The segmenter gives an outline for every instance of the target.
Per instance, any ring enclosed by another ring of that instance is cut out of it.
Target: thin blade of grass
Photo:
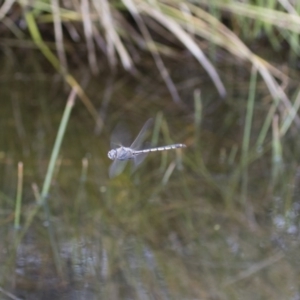
[[[282,170],[282,147],[280,138],[279,123],[279,117],[276,113],[273,118],[272,127],[273,131],[272,148],[272,184],[274,187],[276,183],[279,178],[280,175]]]
[[[256,144],[256,150],[257,152],[261,152],[263,145],[267,135],[267,133],[271,125],[273,117],[276,111],[277,106],[279,101],[277,101],[277,104],[275,103],[271,106],[265,119],[262,127],[258,136]]]
[[[200,130],[202,118],[202,105],[201,94],[200,89],[196,89],[194,92],[194,117],[195,135],[195,144],[197,148],[198,146],[200,134]]]
[[[171,94],[173,99],[175,103],[181,103],[181,99],[178,93],[177,89],[170,76],[168,71],[167,70],[152,38],[137,8],[134,4],[132,0],[122,0],[124,4],[130,12],[134,18],[138,25],[147,43],[150,47],[149,50],[150,50],[157,67]]]
[[[58,131],[54,146],[52,151],[51,156],[49,163],[48,168],[41,193],[40,204],[44,203],[47,196],[49,192],[50,186],[52,179],[56,163],[60,149],[63,139],[66,128],[67,125],[69,120],[70,114],[74,105],[76,96],[76,91],[77,90],[73,89],[70,94],[64,111],[60,125]]]
[[[174,161],[172,161],[166,171],[162,179],[162,185],[166,185],[168,182],[176,166],[176,162]]]
[[[0,20],[2,20],[11,8],[12,6],[15,2],[15,0],[6,0],[0,8]]]
[[[256,20],[261,20],[264,24],[268,23],[281,29],[283,28],[292,31],[299,33],[300,31],[300,18],[299,14],[288,13],[271,8],[267,7],[264,5],[258,6],[260,5],[256,5],[234,1],[232,2],[218,1],[213,2],[221,9],[232,13],[235,15],[239,15]],[[202,4],[209,5],[209,1],[199,0],[198,3],[201,2]]]
[[[177,37],[194,56],[200,63],[208,73],[211,78],[216,86],[219,93],[222,97],[225,97],[226,91],[224,86],[218,74],[213,66],[200,48],[191,37],[177,22],[172,19],[166,14],[163,13],[159,10],[145,3],[141,2],[139,6],[140,11],[152,17],[167,28],[171,32]]]
[[[252,124],[253,114],[256,91],[257,71],[253,66],[252,70],[252,74],[251,77],[248,97],[246,117],[243,137],[242,148],[241,164],[243,164],[244,165],[242,178],[242,197],[243,203],[245,206],[247,201],[248,175],[248,168],[247,163],[246,161],[248,156],[249,150],[250,139]]]
[[[117,65],[117,61],[115,52],[114,41],[113,37],[115,33],[113,33],[115,26],[112,21],[110,10],[108,3],[104,0],[99,0],[101,1],[93,1],[94,5],[99,16],[99,20],[100,20],[103,26],[105,31],[106,41],[107,45],[106,46],[106,51],[109,63],[113,69]]]
[[[108,57],[112,67],[114,67],[117,63],[115,55],[115,49],[116,49],[120,57],[123,67],[127,70],[133,70],[133,64],[131,59],[124,45],[121,40],[119,35],[116,30],[116,26],[113,20],[109,3],[108,1],[104,0],[96,1],[98,0],[93,0],[94,5],[99,16],[99,18],[105,30],[106,35],[107,47],[107,51]]]
[[[16,24],[9,18],[4,17],[3,19],[0,19],[3,24],[19,39],[23,41],[24,39],[24,34]]]
[[[285,135],[288,130],[290,127],[300,107],[300,90],[298,93],[295,101],[293,107],[294,108],[292,112],[287,116],[286,117],[283,122],[280,129],[280,134],[281,136]]]
[[[67,71],[67,62],[66,55],[64,47],[63,38],[62,24],[61,19],[59,7],[58,0],[51,0],[52,7],[53,13],[54,30],[55,36],[55,41],[57,50],[57,54],[59,58],[60,63],[63,67],[63,69]]]
[[[20,227],[21,206],[22,200],[23,181],[23,164],[24,163],[20,162],[18,164],[18,174],[17,193],[15,210],[15,214],[14,227],[15,229],[19,229]]]
[[[90,16],[90,11],[89,0],[81,0],[81,10],[83,22],[83,27],[86,40],[87,47],[88,53],[88,59],[91,70],[93,74],[98,74],[99,70],[96,55],[95,46],[93,40],[93,28]]]

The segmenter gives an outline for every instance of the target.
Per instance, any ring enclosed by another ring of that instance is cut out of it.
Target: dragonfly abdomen
[[[147,149],[139,150],[134,151],[134,154],[149,153],[149,152],[164,151],[180,148],[184,148],[187,146],[184,144],[175,144],[166,146],[151,148]]]

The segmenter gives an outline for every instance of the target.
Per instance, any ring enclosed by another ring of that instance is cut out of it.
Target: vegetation
[[[53,292],[66,295],[71,299],[78,298],[93,299],[253,299],[253,290],[262,299],[297,299],[299,277],[297,257],[298,242],[293,239],[299,235],[298,166],[300,146],[298,140],[300,98],[296,66],[299,53],[300,3],[284,1],[236,1],[122,0],[22,1],[6,0],[0,8],[1,44],[4,51],[11,47],[32,48],[35,54],[26,55],[35,70],[43,70],[49,64],[72,89],[62,116],[52,105],[54,96],[46,93],[55,85],[52,80],[47,89],[37,80],[32,80],[30,86],[35,100],[28,113],[22,98],[29,90],[29,84],[21,84],[17,88],[1,84],[2,99],[12,94],[12,105],[2,106],[0,118],[8,128],[11,121],[6,117],[13,115],[19,141],[11,143],[11,130],[2,130],[0,156],[1,171],[0,203],[1,213],[7,217],[0,223],[3,237],[0,242],[1,255],[0,292],[11,298],[20,296],[41,298],[45,294],[53,297]],[[143,123],[145,111],[155,116],[152,144],[173,142],[174,137],[189,146],[185,151],[173,155],[164,153],[155,160],[150,158],[141,169],[130,176],[126,173],[110,181],[107,176],[106,150],[111,129],[120,117],[135,118],[135,123]],[[219,102],[212,92],[204,94],[205,84],[188,89],[193,101],[184,96],[178,78],[190,79],[189,70],[177,77],[176,73],[191,58],[185,59],[187,51],[207,74],[220,96],[222,111],[217,109],[207,118],[209,102]],[[136,89],[127,88],[133,83],[121,79],[112,88],[108,80],[107,89],[94,82],[94,91],[85,87],[84,76],[77,68],[86,61],[94,78],[105,73],[104,57],[109,67],[105,74],[124,74],[121,69],[139,80]],[[224,64],[244,69],[240,77],[226,69],[226,75],[219,71]],[[149,81],[143,82],[146,68],[153,75],[157,69],[164,84],[151,75]],[[2,73],[14,77],[16,71],[8,71],[9,60],[2,60]],[[86,112],[75,110],[75,92],[86,108]],[[116,89],[123,88],[116,98],[125,95],[118,104],[111,99],[112,89]],[[173,100],[162,99],[162,85],[166,87]],[[95,130],[103,139],[85,133],[95,125]],[[284,54],[284,64],[274,55]],[[258,47],[267,48],[267,54],[257,51]],[[99,105],[95,96],[104,95]],[[57,93],[59,102],[66,98]],[[151,94],[151,101],[142,101]],[[77,121],[72,123],[72,113]]]
[[[77,50],[77,46],[83,39],[86,44],[87,56],[91,71],[95,74],[99,71],[98,54],[99,50],[104,52],[113,70],[120,61],[125,70],[134,71],[136,67],[136,51],[149,51],[152,55],[158,69],[175,101],[179,101],[180,97],[173,81],[164,64],[162,57],[168,55],[172,56],[176,55],[176,48],[181,45],[191,52],[194,57],[201,64],[213,81],[221,96],[226,96],[225,88],[216,70],[201,48],[199,42],[203,40],[226,50],[237,58],[246,62],[250,62],[263,78],[275,102],[279,99],[289,110],[292,119],[294,116],[290,101],[281,86],[287,83],[288,77],[278,69],[274,67],[267,61],[253,53],[239,37],[245,37],[248,44],[259,37],[266,36],[275,49],[279,49],[283,42],[288,43],[293,54],[299,54],[298,38],[300,19],[296,12],[299,7],[294,7],[287,1],[269,1],[267,8],[264,0],[255,5],[248,3],[236,1],[179,1],[175,0],[165,1],[128,0],[118,1],[72,1],[61,7],[58,1],[20,1],[6,0],[0,10],[0,16],[3,26],[18,40],[21,47],[28,40],[24,29],[28,29],[32,41],[41,51],[57,71],[61,73],[69,84],[74,87],[92,115],[97,119],[97,114],[92,104],[76,80],[68,71],[68,55]],[[45,33],[54,35],[54,40],[46,40]],[[225,20],[230,26],[223,25]]]

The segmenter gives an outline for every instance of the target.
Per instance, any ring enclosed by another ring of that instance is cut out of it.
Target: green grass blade
[[[51,182],[53,175],[55,166],[58,156],[61,145],[63,139],[67,124],[69,120],[70,114],[75,102],[76,91],[73,89],[71,92],[67,102],[61,122],[59,128],[58,132],[52,152],[48,168],[42,190],[40,201],[41,204],[44,203],[49,191]]]
[[[20,162],[18,164],[18,177],[17,192],[16,203],[15,212],[14,227],[15,229],[19,229],[20,227],[20,223],[21,207],[22,199],[23,181],[23,164],[24,163]]]
[[[248,175],[247,160],[249,152],[250,137],[251,133],[254,105],[256,92],[257,70],[253,68],[250,82],[249,95],[248,94],[247,110],[245,124],[243,140],[242,147],[242,153],[241,164],[245,166],[243,170],[242,183],[242,197],[244,205],[246,203],[247,195],[248,179]]]

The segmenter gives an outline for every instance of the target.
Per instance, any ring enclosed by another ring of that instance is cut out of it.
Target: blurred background
[[[289,0],[258,1],[96,0],[75,0],[27,1],[5,0],[0,5],[0,214],[0,289],[1,299],[188,299],[300,299],[299,224],[300,202],[299,192],[300,175],[299,60],[300,2]],[[118,176],[110,179],[107,153],[111,148],[112,133],[118,124],[124,124],[124,137],[131,133],[130,144],[150,117],[154,122],[146,141],[153,147],[179,143],[186,144],[187,148],[149,154],[143,163],[133,173],[130,165]]]

